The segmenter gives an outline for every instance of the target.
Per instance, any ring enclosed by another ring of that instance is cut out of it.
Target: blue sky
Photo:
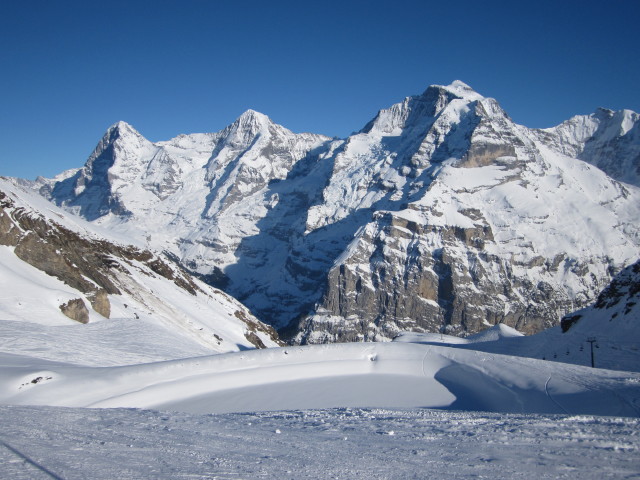
[[[459,78],[483,95],[496,98],[515,121],[533,127],[550,127],[576,114],[588,114],[600,107],[640,111],[640,2],[635,0],[441,1],[283,1],[149,0],[74,1],[26,0],[0,3],[0,175],[24,177],[52,176],[68,168],[81,167],[106,129],[118,120],[127,121],[152,141],[165,140],[182,133],[211,132],[222,129],[248,108],[258,110],[295,132],[308,131],[342,137],[361,128],[378,110],[424,90],[429,84],[448,84]]]

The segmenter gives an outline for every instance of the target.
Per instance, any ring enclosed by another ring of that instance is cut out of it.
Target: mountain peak
[[[118,121],[110,126],[107,130],[102,140],[108,143],[115,140],[119,138],[131,138],[142,139],[144,138],[133,126],[128,123],[124,121]]]
[[[138,133],[134,127],[128,123],[124,121],[120,120],[115,123],[109,127],[108,131],[118,131],[122,133],[127,132],[133,132]]]
[[[111,128],[125,129],[129,128],[133,128],[128,122],[121,120],[119,121],[118,121],[111,126]]]
[[[449,85],[447,86],[450,88],[461,88],[469,90],[473,90],[469,85],[464,82],[460,80],[455,80]]]
[[[248,109],[240,115],[239,119],[245,118],[264,119],[269,119],[268,116],[262,113],[252,109]]]
[[[484,97],[478,93],[471,87],[465,83],[459,80],[454,80],[450,85],[444,86],[436,86],[449,92],[463,99],[470,101],[482,100]]]
[[[251,109],[248,109],[237,118],[236,122],[239,126],[246,127],[265,126],[273,123],[270,118],[266,115]]]
[[[448,86],[436,85],[430,85],[422,94],[405,98],[403,102],[393,105],[387,109],[380,110],[377,116],[368,123],[360,132],[367,133],[374,130],[389,133],[403,129],[410,125],[415,125],[422,122],[426,119],[436,117],[452,100],[461,100],[466,103],[483,100],[483,96],[474,91],[470,86],[459,80],[455,80]]]
[[[247,141],[251,142],[255,135],[268,131],[270,126],[274,125],[274,124],[269,117],[261,113],[251,109],[249,109],[244,112],[230,125],[223,131],[227,137],[232,138],[243,143]]]

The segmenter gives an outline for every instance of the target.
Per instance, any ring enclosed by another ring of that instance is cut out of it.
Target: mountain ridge
[[[380,111],[366,126],[346,139],[294,133],[270,121],[265,115],[249,110],[219,133],[183,135],[165,142],[146,143],[136,139],[118,149],[117,140],[69,179],[37,184],[45,197],[106,227],[137,238],[157,250],[167,250],[187,268],[217,284],[249,306],[254,313],[302,342],[386,339],[403,329],[436,330],[444,327],[457,334],[473,333],[491,324],[505,322],[530,334],[557,323],[563,314],[592,300],[614,273],[639,257],[638,186],[618,182],[588,164],[610,169],[623,162],[639,166],[637,114],[627,112],[576,117],[553,129],[537,130],[514,124],[495,99],[485,98],[460,81],[447,86],[430,86],[425,92]],[[85,185],[93,186],[97,192],[90,196]],[[109,168],[91,170],[101,162]],[[131,172],[121,166],[134,162]]]

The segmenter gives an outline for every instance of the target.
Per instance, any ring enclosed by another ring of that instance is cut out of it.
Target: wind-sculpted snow
[[[1,354],[0,402],[8,404],[68,406],[73,407],[129,407],[212,413],[343,407],[425,407],[447,409],[526,413],[555,413],[640,416],[640,374],[611,371],[439,346],[395,343],[365,343],[277,348],[120,367],[96,368],[49,362],[33,358],[27,363],[22,356]]]
[[[388,339],[405,330],[470,334],[501,322],[530,334],[557,324],[562,316],[591,302],[615,273],[640,257],[640,193],[634,176],[640,166],[638,150],[638,115],[629,111],[613,112],[601,110],[590,116],[576,117],[553,129],[535,130],[514,124],[495,99],[485,98],[458,80],[448,86],[434,86],[382,111],[362,129],[344,140],[293,133],[258,112],[247,111],[225,130],[210,134],[183,135],[166,142],[150,143],[122,121],[109,130],[83,169],[37,184],[44,196],[102,226],[158,250],[170,251],[186,268],[238,298],[258,316],[298,343]]]

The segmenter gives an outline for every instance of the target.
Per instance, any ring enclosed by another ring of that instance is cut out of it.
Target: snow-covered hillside
[[[190,277],[176,265],[156,254],[138,247],[121,243],[108,232],[60,210],[32,192],[4,179],[0,180],[0,351],[34,355],[40,358],[95,365],[125,364],[275,345],[273,331],[253,317],[241,304],[226,294]],[[105,345],[111,345],[107,359],[99,354]]]
[[[250,110],[221,132],[180,136],[167,142],[150,143],[123,121],[111,127],[83,168],[34,185],[48,198],[99,225],[176,256],[183,266],[238,298],[259,317],[299,343],[389,339],[402,331],[447,332],[462,336],[502,322],[529,334],[557,324],[562,316],[591,302],[616,272],[640,258],[640,191],[629,173],[639,169],[637,113],[597,111],[594,115],[574,118],[553,129],[537,130],[514,124],[495,100],[484,97],[460,81],[447,86],[434,86],[381,112],[360,131],[344,140],[309,134],[295,134]]]

